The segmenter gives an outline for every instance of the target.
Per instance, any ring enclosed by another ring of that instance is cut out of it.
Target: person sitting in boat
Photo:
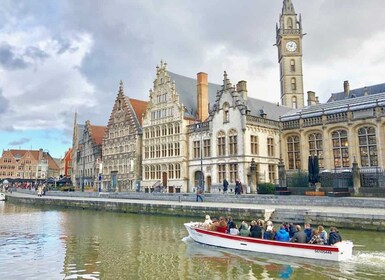
[[[306,241],[306,243],[308,243],[312,237],[312,229],[309,223],[305,223],[304,228],[304,232],[305,232],[307,236]]]
[[[258,220],[258,221],[253,220],[250,224],[250,236],[256,238],[262,238],[263,236],[262,231],[263,227],[263,223],[262,220]]]
[[[329,238],[328,243],[329,245],[333,245],[338,242],[341,242],[342,240],[341,236],[338,231],[336,227],[331,227],[329,231]]]
[[[216,231],[224,233],[227,233],[227,222],[225,218],[224,217],[220,217],[219,220],[218,224],[216,226]]]
[[[239,234],[242,236],[250,236],[250,232],[248,224],[244,221],[243,220],[239,229]]]
[[[312,244],[316,244],[323,245],[324,243],[321,237],[320,236],[318,231],[314,229],[312,233],[312,237],[311,239],[308,243]]]
[[[326,231],[322,225],[319,225],[318,228],[318,233],[320,237],[323,241],[324,245],[327,245],[328,243],[328,236]]]
[[[273,225],[271,221],[269,221],[266,223],[266,227],[265,230],[263,234],[263,239],[272,240],[276,239],[275,238],[275,234],[273,230]]]
[[[231,233],[231,229],[237,229],[237,227],[235,223],[232,218],[232,216],[228,216],[227,219],[227,232],[230,233]]]
[[[307,236],[305,232],[302,229],[300,225],[296,225],[296,231],[292,238],[290,240],[291,242],[302,243],[306,243],[306,240]]]
[[[289,223],[289,229],[288,227],[289,231],[289,237],[292,238],[296,232],[296,227],[292,224],[294,223]]]
[[[209,215],[206,215],[205,217],[205,221],[203,223],[203,227],[207,229],[209,228],[212,223],[212,221]]]
[[[289,234],[286,230],[284,225],[281,225],[280,230],[276,233],[275,238],[275,240],[284,242],[288,242],[290,239]]]

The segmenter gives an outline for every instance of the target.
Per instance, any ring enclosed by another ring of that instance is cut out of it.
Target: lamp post
[[[202,123],[201,121],[200,126],[200,170],[201,174],[200,183],[202,190],[203,193],[205,189],[204,183],[203,166],[203,136],[202,129],[203,131]]]
[[[82,166],[82,178],[81,191],[84,192],[84,184],[85,176],[84,178],[85,166],[85,142],[83,138],[83,143],[82,147],[83,151]]]

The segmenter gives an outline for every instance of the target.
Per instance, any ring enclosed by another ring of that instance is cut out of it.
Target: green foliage
[[[62,191],[75,191],[75,188],[72,186],[64,186],[59,189]]]
[[[258,194],[274,194],[275,192],[275,184],[269,183],[261,183],[257,185],[257,190]]]
[[[301,187],[305,188],[309,187],[308,176],[309,175],[305,172],[298,170],[299,171],[291,174],[289,175],[291,176],[287,176],[287,184],[288,188],[296,188]]]

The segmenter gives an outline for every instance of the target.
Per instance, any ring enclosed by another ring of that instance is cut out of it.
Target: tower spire
[[[120,80],[119,93],[119,95],[124,95],[123,84],[122,80]]]
[[[294,6],[291,0],[284,0],[283,3],[282,14],[295,14]]]

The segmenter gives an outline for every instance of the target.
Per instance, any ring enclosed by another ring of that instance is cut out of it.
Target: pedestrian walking
[[[198,200],[202,200],[200,201],[203,202],[203,198],[202,195],[203,191],[201,187],[198,186],[196,192],[196,202],[198,202]]]
[[[223,181],[223,192],[224,194],[227,193],[229,183],[228,182],[225,178]]]

